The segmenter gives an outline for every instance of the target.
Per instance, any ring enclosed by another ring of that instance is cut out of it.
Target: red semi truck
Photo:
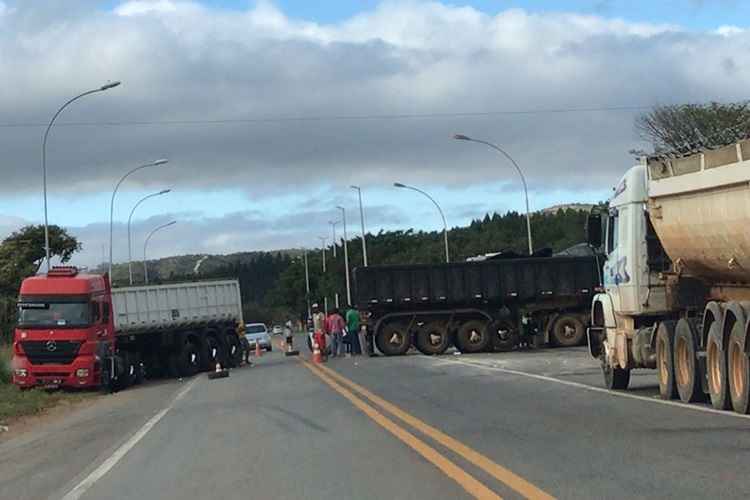
[[[79,273],[75,267],[55,267],[48,274],[26,278],[21,285],[18,307],[18,321],[13,344],[13,382],[23,388],[39,386],[44,387],[92,388],[101,386],[119,389],[139,383],[147,376],[187,376],[214,368],[216,363],[230,367],[240,364],[245,350],[241,342],[243,325],[239,286],[236,280],[212,281],[118,288],[112,289],[107,275]]]

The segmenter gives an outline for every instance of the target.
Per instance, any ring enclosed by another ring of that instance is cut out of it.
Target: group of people
[[[318,304],[313,304],[312,311],[313,330],[317,341],[320,345],[321,351],[326,352],[326,347],[329,342],[331,346],[331,357],[350,355],[362,355],[367,348],[366,333],[361,323],[359,311],[349,305],[343,317],[338,308],[331,309],[327,316],[319,308]]]

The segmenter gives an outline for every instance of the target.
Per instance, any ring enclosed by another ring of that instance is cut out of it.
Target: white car
[[[271,337],[265,324],[261,323],[249,323],[245,325],[245,336],[251,350],[256,348],[256,343],[260,345],[261,348],[269,352],[272,351],[272,344]]]

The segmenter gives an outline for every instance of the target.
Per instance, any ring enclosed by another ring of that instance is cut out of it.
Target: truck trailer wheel
[[[704,399],[704,395],[701,384],[700,371],[697,360],[698,342],[697,333],[690,323],[685,319],[680,319],[677,323],[675,330],[674,341],[674,350],[673,354],[674,364],[675,381],[680,400],[686,403],[690,403],[700,401]]]
[[[380,328],[376,336],[376,345],[383,354],[387,356],[402,355],[406,353],[410,347],[411,341],[409,333],[405,324],[398,322],[387,323]]]
[[[200,370],[202,365],[201,358],[200,348],[194,340],[186,340],[178,354],[178,370],[181,377],[189,377],[197,374]]]
[[[612,366],[602,358],[602,369],[606,387],[610,390],[624,390],[628,388],[630,377],[630,370]]]
[[[746,328],[736,322],[730,336],[728,350],[728,377],[731,400],[734,411],[741,414],[747,414],[750,410],[750,364],[747,352],[745,352],[746,332]]]
[[[486,350],[490,343],[490,339],[487,322],[479,320],[470,320],[460,325],[456,335],[456,344],[461,352],[470,353],[476,353]]]
[[[675,381],[674,358],[674,352],[675,338],[673,322],[667,321],[659,324],[656,337],[656,365],[659,383],[660,398],[664,400],[670,400],[677,398],[677,387]]]
[[[495,351],[503,352],[510,351],[518,344],[518,333],[517,328],[513,321],[506,319],[500,319],[493,322],[488,326],[491,338],[492,346]]]
[[[708,379],[709,394],[712,406],[717,409],[726,410],[730,408],[731,402],[729,391],[727,371],[727,356],[723,347],[723,343],[721,327],[717,320],[710,325],[707,341],[706,360]]]
[[[230,369],[231,368],[239,366],[242,360],[242,350],[239,339],[234,331],[228,330],[230,331],[225,332],[225,336],[228,352],[227,358]]]
[[[443,354],[450,345],[450,337],[445,321],[435,320],[421,327],[417,333],[416,338],[416,348],[422,353],[426,355],[438,355]]]
[[[580,345],[585,336],[585,328],[583,322],[576,316],[569,314],[563,314],[556,319],[551,332],[554,345],[562,347],[570,347]]]

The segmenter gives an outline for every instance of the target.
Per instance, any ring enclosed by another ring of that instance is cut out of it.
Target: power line
[[[155,120],[66,122],[56,123],[56,127],[66,126],[70,127],[103,126],[121,127],[126,126],[159,126],[182,125],[215,125],[294,122],[347,121],[390,120],[427,119],[470,117],[481,117],[507,115],[558,114],[571,113],[635,111],[652,108],[652,106],[638,105],[631,106],[610,106],[579,108],[559,108],[528,110],[504,110],[477,112],[414,113],[392,114],[332,115],[246,118],[228,119]],[[0,123],[0,128],[28,128],[45,127],[47,123],[23,122],[16,123]]]

